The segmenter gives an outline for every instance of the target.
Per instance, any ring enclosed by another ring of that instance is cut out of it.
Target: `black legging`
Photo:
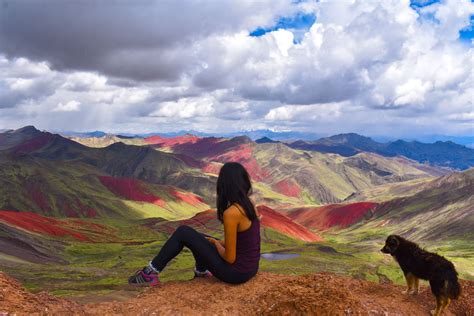
[[[156,257],[152,260],[152,264],[157,270],[162,271],[170,260],[177,256],[185,246],[191,250],[196,262],[196,269],[199,271],[209,270],[212,274],[220,280],[228,283],[237,284],[245,282],[255,275],[257,271],[246,273],[242,273],[237,271],[220,256],[215,246],[208,241],[205,237],[206,235],[200,233],[188,226],[183,225],[177,228],[170,238],[165,243]]]

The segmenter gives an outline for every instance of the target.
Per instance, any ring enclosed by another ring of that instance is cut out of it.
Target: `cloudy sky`
[[[409,136],[432,134],[457,135],[474,135],[473,20],[474,2],[459,0],[433,1],[376,0],[289,1],[263,0],[152,1],[144,0],[120,1],[0,0],[0,129],[34,125],[40,129],[142,133],[187,130],[222,132],[257,129],[290,130],[328,134],[355,132],[366,135]]]

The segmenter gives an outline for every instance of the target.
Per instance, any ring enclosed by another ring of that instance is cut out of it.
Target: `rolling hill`
[[[452,239],[466,240],[474,238],[474,168],[461,172],[457,172],[418,184],[414,183],[404,184],[398,184],[402,196],[384,200],[378,203],[372,202],[359,202],[349,201],[339,204],[330,204],[319,207],[309,207],[291,208],[282,210],[288,217],[308,228],[312,228],[322,231],[330,229],[339,233],[341,229],[346,228],[346,232],[356,235],[363,236],[367,231],[384,236],[393,233],[399,234],[415,240],[442,240],[446,241]]]
[[[379,225],[394,227],[398,233],[418,240],[427,239],[436,240],[461,239],[474,240],[474,193],[474,167],[466,171],[450,174],[430,182],[426,185],[425,189],[410,196],[398,198],[380,204],[375,211],[377,218],[370,222],[370,228]]]
[[[116,143],[104,148],[90,148],[55,134],[39,131],[31,127],[0,134],[0,209],[29,211],[51,216],[86,217],[142,218],[149,216],[161,216],[169,219],[190,216],[209,208],[209,194],[214,191],[213,179],[190,167],[172,154],[160,152],[148,147],[128,145]],[[190,193],[188,189],[192,189],[197,193]],[[164,203],[157,203],[160,198]],[[202,195],[199,199],[195,194]]]

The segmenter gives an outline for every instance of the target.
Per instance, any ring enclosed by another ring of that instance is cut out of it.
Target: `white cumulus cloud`
[[[73,100],[71,100],[64,104],[60,102],[53,110],[53,112],[70,112],[79,111],[79,107],[81,103],[77,101]]]
[[[472,133],[472,96],[474,92],[472,44],[459,40],[459,31],[470,26],[470,16],[474,14],[474,4],[468,0],[448,0],[412,7],[409,0],[365,1],[361,0],[305,2],[283,1],[189,1],[185,3],[146,1],[111,5],[101,1],[86,7],[83,2],[60,3],[46,0],[40,5],[25,0],[7,1],[0,13],[0,128],[11,128],[32,123],[47,129],[62,128],[80,130],[133,131],[180,130],[186,128],[208,131],[220,129],[224,131],[260,128],[310,130],[317,126],[319,133],[356,132],[364,134],[408,135],[424,133],[464,134]],[[313,14],[316,22],[308,29],[296,31],[280,27],[257,38],[248,34],[259,27],[270,29],[283,17],[291,17],[298,13]],[[88,24],[81,21],[79,12],[87,12]],[[68,125],[64,123],[70,113],[75,119]],[[15,9],[16,16],[7,14]]]

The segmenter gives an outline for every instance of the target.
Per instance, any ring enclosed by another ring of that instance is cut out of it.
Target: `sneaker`
[[[202,272],[195,269],[194,270],[194,278],[209,278],[213,276],[211,272],[208,270]]]
[[[129,277],[128,282],[129,284],[138,285],[147,285],[154,286],[159,285],[159,283],[158,274],[154,272],[148,273],[144,272],[146,271],[146,267],[142,269],[137,271],[133,276]]]

